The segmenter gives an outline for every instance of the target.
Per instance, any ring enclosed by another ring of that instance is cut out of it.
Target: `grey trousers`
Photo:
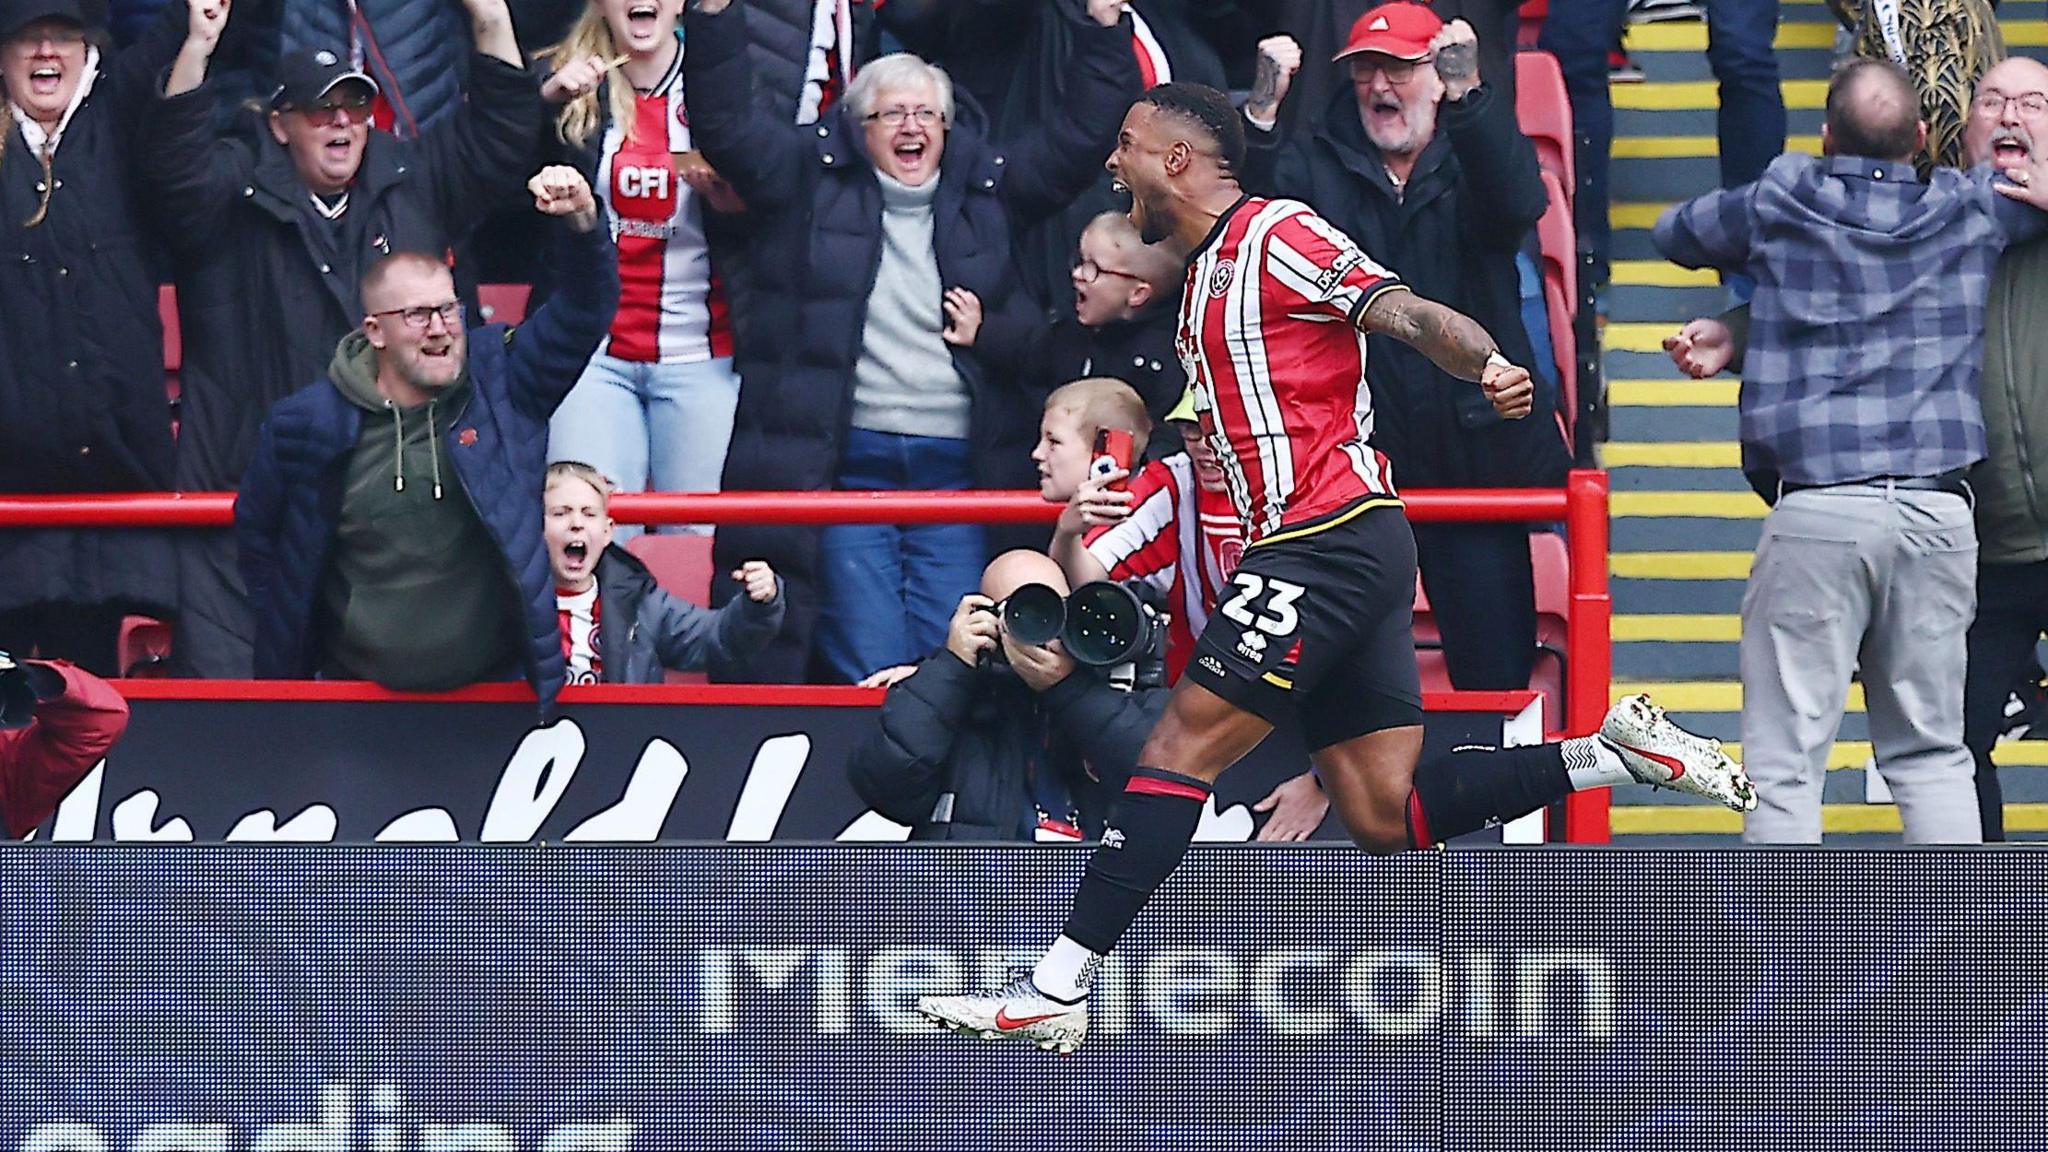
[[[1953,493],[1889,488],[1879,483],[1788,492],[1768,515],[1742,606],[1743,750],[1761,804],[1745,821],[1744,840],[1751,843],[1817,843],[1821,840],[1823,787],[1830,748],[1839,727],[1852,675],[1860,667],[1877,766],[1898,804],[1908,843],[1979,843],[1982,837],[1973,784],[1973,762],[1962,741],[1967,630],[1975,612],[1976,536],[1969,503]]]

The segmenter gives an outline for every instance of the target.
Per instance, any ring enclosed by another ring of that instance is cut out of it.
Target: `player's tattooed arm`
[[[1497,345],[1480,324],[1453,309],[1405,290],[1381,291],[1359,315],[1358,326],[1368,333],[1381,333],[1395,337],[1421,351],[1446,372],[1468,381],[1481,381],[1489,358],[1496,354]]]

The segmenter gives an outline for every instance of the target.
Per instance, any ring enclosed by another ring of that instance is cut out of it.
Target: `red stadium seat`
[[[1558,177],[1553,173],[1545,171],[1541,174],[1549,204],[1536,229],[1546,278],[1554,273],[1558,277],[1567,302],[1578,300],[1576,277],[1576,237],[1570,201]]]
[[[515,326],[523,321],[531,292],[530,285],[514,283],[478,285],[479,303],[487,323],[501,323]]]
[[[1563,722],[1564,662],[1570,610],[1569,583],[1569,559],[1562,535],[1545,531],[1529,535],[1535,592],[1537,653],[1528,688],[1544,693],[1543,723],[1546,733],[1561,731]],[[1417,660],[1424,691],[1451,691],[1438,625],[1418,579],[1414,602],[1414,630]]]
[[[1575,196],[1576,182],[1571,111],[1562,73],[1556,59],[1547,52],[1524,51],[1516,54],[1517,116],[1522,132],[1534,143],[1540,164],[1558,175],[1570,201]]]
[[[168,675],[168,666],[171,650],[171,627],[165,622],[146,616],[130,615],[123,618],[117,641],[117,665],[123,678],[160,678]]]
[[[642,533],[626,543],[627,549],[646,564],[660,585],[670,594],[699,605],[709,605],[713,572],[711,535],[694,534],[656,534]],[[670,671],[665,678],[668,683],[707,683],[705,674]]]

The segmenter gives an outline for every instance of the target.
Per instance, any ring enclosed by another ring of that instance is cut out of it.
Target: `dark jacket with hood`
[[[644,563],[621,546],[611,545],[601,554],[597,568],[600,649],[605,655],[602,678],[604,683],[663,683],[665,670],[693,671],[704,668],[710,660],[738,658],[768,643],[782,625],[786,601],[778,582],[777,598],[764,604],[738,594],[717,611],[695,605],[662,589]]]
[[[186,31],[182,5],[178,17],[157,22],[142,41],[123,51],[102,53],[94,82],[64,124],[48,178],[14,118],[0,113],[0,492],[109,492],[165,490],[172,481],[172,442],[152,260],[139,219],[143,200],[132,168],[154,77],[174,59]],[[0,531],[0,611],[37,603],[133,603],[167,608],[176,601],[170,538],[146,529]],[[27,223],[43,207],[45,183],[52,180],[45,217],[32,227]]]
[[[1185,388],[1185,375],[1175,345],[1178,322],[1178,296],[1153,302],[1132,318],[1091,328],[1082,325],[1069,307],[1065,315],[1051,325],[1035,321],[1019,325],[1008,318],[985,323],[978,344],[1000,362],[1017,364],[1021,385],[1040,400],[1060,385],[1088,376],[1104,376],[1125,381],[1137,391],[1156,427],[1178,402]],[[1176,444],[1163,454],[1182,450]]]
[[[230,139],[214,133],[216,93],[212,80],[187,94],[157,101],[140,160],[174,257],[184,351],[182,417],[177,472],[180,490],[217,490],[234,486],[255,447],[257,428],[269,406],[322,374],[339,340],[363,320],[357,285],[371,264],[392,252],[447,253],[498,198],[517,191],[537,167],[542,112],[536,83],[525,71],[481,55],[471,62],[469,99],[462,109],[414,141],[372,130],[333,245],[284,149],[259,121]],[[460,267],[457,286],[471,298]]]
[[[1244,185],[1252,193],[1304,200],[1422,297],[1443,303],[1481,323],[1511,362],[1530,367],[1534,357],[1522,322],[1515,256],[1548,205],[1533,147],[1518,129],[1511,106],[1483,84],[1461,100],[1440,103],[1436,133],[1421,152],[1401,193],[1395,192],[1378,149],[1367,137],[1350,88],[1334,97],[1324,123],[1311,137],[1282,145],[1275,133],[1250,130]],[[1398,481],[1411,487],[1561,486],[1570,460],[1557,417],[1558,392],[1537,375],[1534,413],[1523,420],[1503,421],[1479,387],[1443,372],[1418,350],[1390,336],[1370,336],[1367,368],[1376,414],[1375,444],[1393,460]]]
[[[616,260],[602,229],[575,235],[564,226],[555,252],[562,289],[516,331],[492,324],[469,333],[467,379],[470,392],[459,416],[435,427],[429,448],[441,468],[445,498],[467,501],[502,558],[504,575],[516,590],[520,632],[512,651],[539,696],[543,715],[549,715],[566,676],[553,582],[541,524],[548,421],[607,331],[617,299]],[[333,562],[350,470],[367,414],[325,377],[278,403],[265,425],[234,509],[241,567],[256,623],[255,671],[264,678],[308,677],[323,669],[328,656],[316,626],[322,590]],[[405,472],[408,484],[434,483],[431,462],[428,476]]]
[[[800,128],[762,121],[744,43],[746,4],[736,2],[717,15],[686,9],[685,79],[695,136],[709,161],[745,199],[755,220],[752,312],[735,358],[744,382],[723,479],[725,490],[832,488],[850,415],[854,375],[883,241],[881,187],[863,146],[862,126],[841,101],[816,125]],[[1100,27],[1080,15],[1071,102],[1005,151],[988,144],[972,101],[963,99],[947,136],[932,226],[940,281],[976,292],[988,313],[1022,306],[1012,259],[1012,238],[1021,225],[1055,211],[1089,180],[1107,155],[1094,150],[1104,128],[1118,123],[1135,89],[1135,68],[1126,52],[1128,26]],[[774,644],[735,678],[793,682],[805,676],[817,600],[818,528],[733,525],[719,531],[715,551],[721,573],[747,558],[765,558],[793,590],[787,623]],[[1032,474],[1027,454],[1039,416],[1024,393],[971,349],[953,349],[953,362],[971,397],[971,436],[981,487],[1021,487]]]
[[[1080,831],[1090,840],[1100,837],[1109,799],[1121,791],[1171,691],[1164,688],[1124,692],[1083,668],[1042,693],[1034,693],[1008,670],[971,667],[943,648],[887,692],[875,731],[854,750],[848,768],[856,793],[878,813],[913,828],[912,840],[1031,841],[1041,815],[1064,822],[1077,813]]]

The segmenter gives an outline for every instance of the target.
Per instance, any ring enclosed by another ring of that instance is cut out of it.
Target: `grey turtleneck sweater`
[[[880,266],[868,304],[855,376],[851,425],[857,429],[896,434],[959,439],[969,436],[969,394],[942,336],[945,320],[941,303],[943,291],[934,249],[934,202],[940,181],[936,178],[913,189],[878,171],[883,205],[883,239]]]

